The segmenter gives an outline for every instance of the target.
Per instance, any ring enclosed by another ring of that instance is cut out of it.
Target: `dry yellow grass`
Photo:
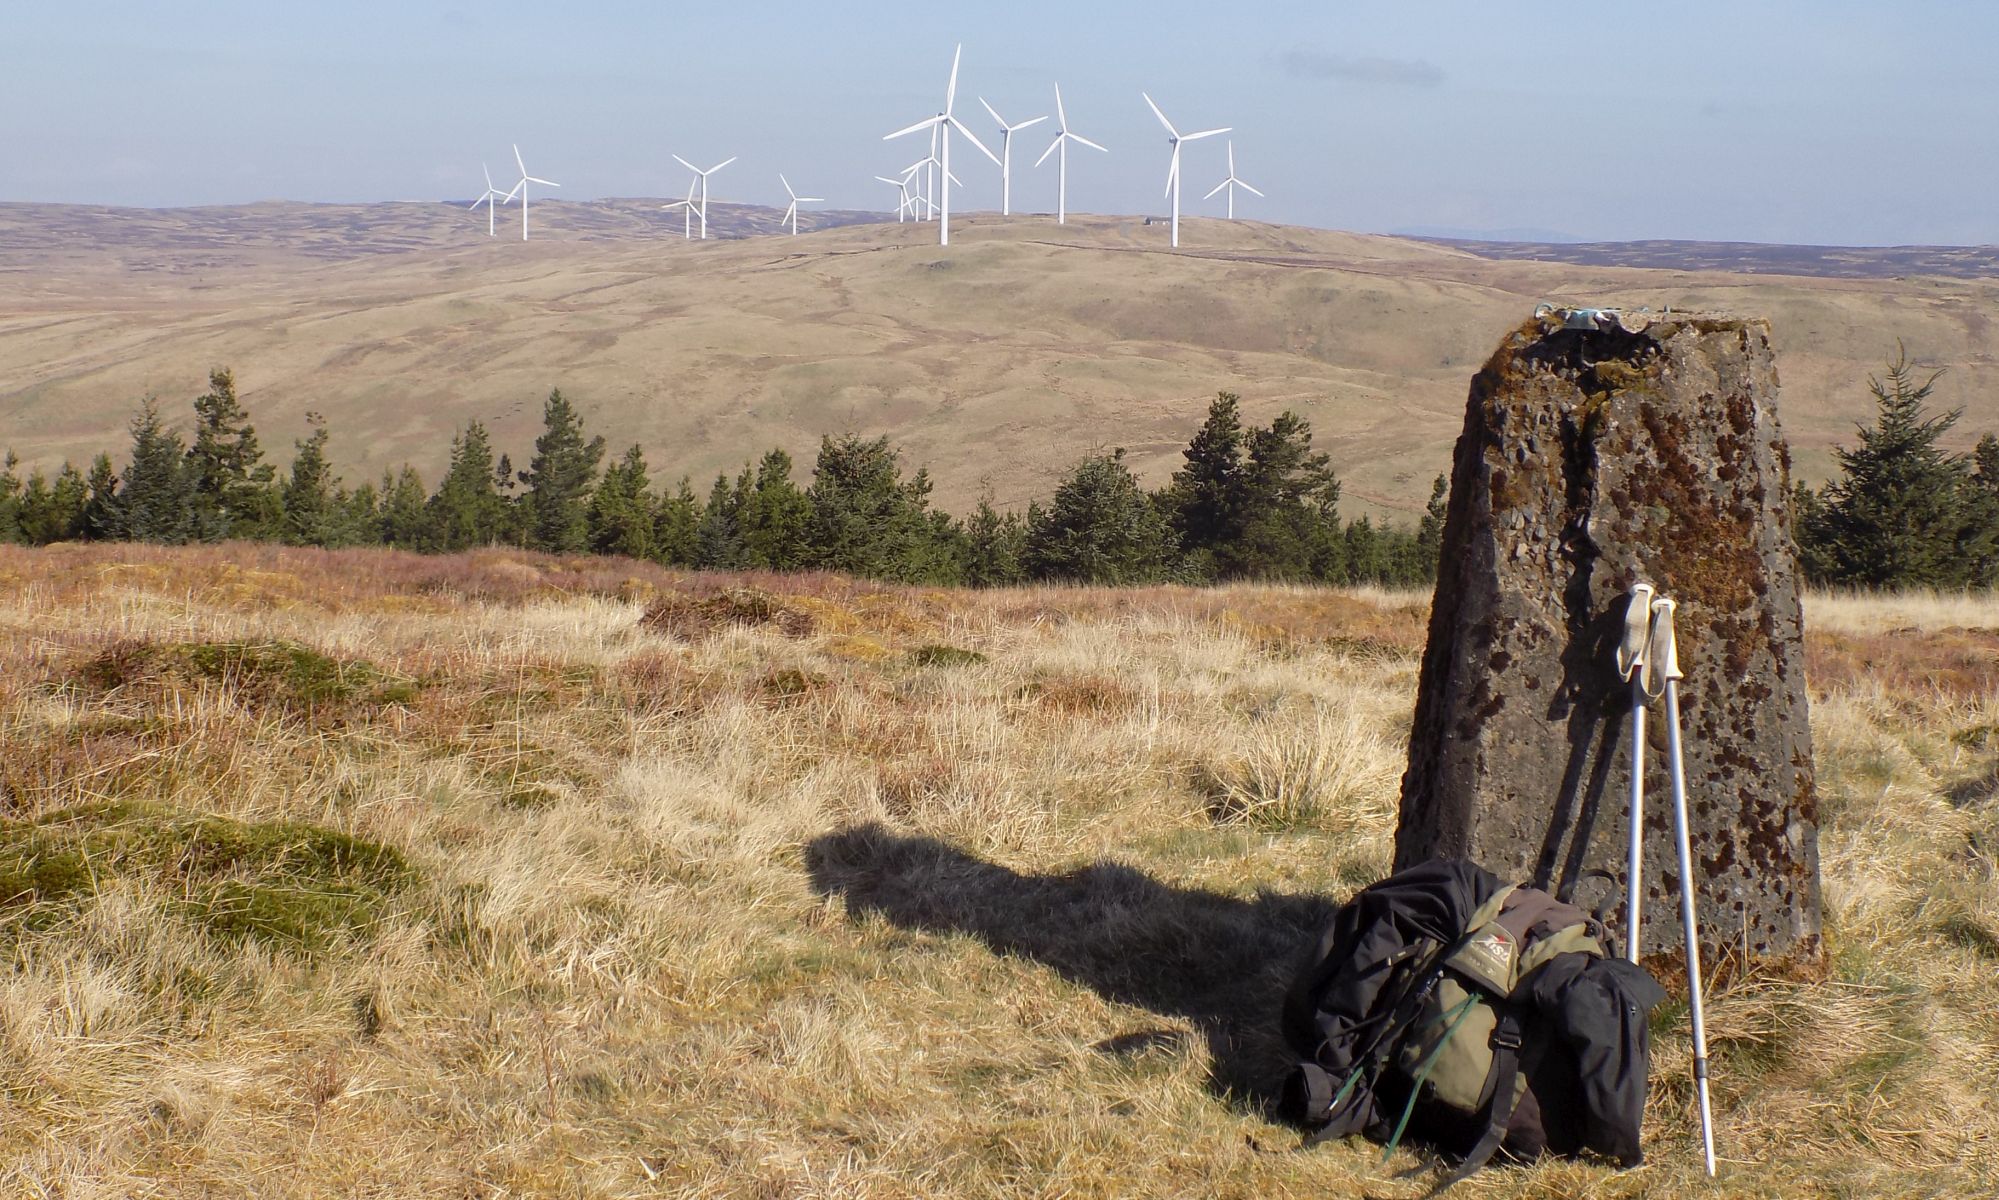
[[[453,559],[276,549],[0,548],[0,873],[15,881],[0,913],[9,964],[0,982],[0,1190],[8,1196],[613,1197],[1418,1196],[1426,1186],[1358,1143],[1304,1153],[1258,1107],[1278,1054],[1269,1021],[1299,939],[1388,862],[1393,799],[1422,634],[1423,598],[1276,588],[923,592],[822,578],[726,580],[500,553]],[[1663,1018],[1646,1168],[1626,1174],[1574,1163],[1489,1172],[1462,1187],[1466,1196],[1991,1195],[1999,1179],[1999,913],[1991,855],[1999,836],[1999,698],[1850,679],[1815,696],[1832,980],[1820,985],[1748,980],[1712,1000],[1722,1181],[1699,1179],[1681,1008]],[[749,585],[769,601],[681,633],[642,620],[648,604]],[[81,880],[21,874],[30,846],[87,849]],[[1830,630],[1872,631],[1871,601],[1817,599],[1810,618]],[[1999,626],[1999,602],[1955,601],[1949,621]]]

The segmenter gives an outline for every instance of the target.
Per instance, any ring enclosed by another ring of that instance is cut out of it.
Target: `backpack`
[[[1594,1151],[1629,1167],[1642,1161],[1640,1134],[1649,1071],[1648,1014],[1666,993],[1643,968],[1607,954],[1604,930],[1589,914],[1538,889],[1508,885],[1471,863],[1436,861],[1406,869],[1363,890],[1339,910],[1300,966],[1281,1013],[1284,1038],[1297,1058],[1281,1101],[1289,1118],[1311,1130],[1304,1145],[1360,1133],[1387,1144],[1384,1161],[1405,1136],[1416,1136],[1463,1160],[1446,1186],[1476,1171],[1502,1149],[1519,1159]]]

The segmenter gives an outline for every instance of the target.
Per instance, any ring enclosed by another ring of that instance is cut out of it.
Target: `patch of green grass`
[[[917,667],[955,667],[979,665],[989,661],[987,656],[979,652],[943,644],[931,644],[917,647],[907,652],[905,657],[910,664]]]
[[[391,896],[416,882],[417,871],[393,848],[321,826],[292,822],[248,822],[137,803],[105,803],[64,810],[33,821],[0,823],[0,932],[43,927],[83,904],[103,880],[122,877],[168,882],[181,897],[180,908],[209,933],[226,940],[249,938],[315,951],[340,936],[364,934],[383,913]]]
[[[76,674],[81,681],[103,691],[159,679],[215,682],[227,686],[252,703],[308,713],[359,706],[380,707],[413,703],[419,692],[417,681],[390,676],[366,660],[340,660],[292,642],[198,642],[163,644],[124,640],[87,661]]]

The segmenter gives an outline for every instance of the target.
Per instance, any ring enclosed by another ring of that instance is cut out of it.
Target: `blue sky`
[[[1072,155],[1071,207],[1089,212],[1161,212],[1167,146],[1138,93],[1147,89],[1183,128],[1233,125],[1239,173],[1270,196],[1241,198],[1239,215],[1336,228],[1550,229],[1598,239],[1658,237],[1869,244],[1999,242],[1999,4],[1777,0],[1683,4],[1471,3],[1062,4],[1023,0],[1008,6],[618,3],[107,3],[13,4],[0,37],[0,199],[148,205],[472,197],[482,159],[511,173],[509,143],[519,141],[532,171],[562,181],[561,199],[682,193],[686,175],[669,157],[742,159],[715,179],[715,198],[783,204],[777,173],[839,207],[882,207],[893,193],[871,179],[921,155],[912,139],[884,145],[880,135],[936,111],[955,42],[965,43],[959,112],[982,136],[992,128],[979,96],[1016,121],[1051,110],[1053,82],[1061,82],[1073,127],[1113,151]],[[1029,169],[1048,137],[1037,125],[1016,148],[1016,207],[1053,208],[1054,168]],[[1188,212],[1219,212],[1196,197],[1224,175],[1219,140],[1188,145]],[[997,207],[997,170],[982,161],[966,178],[971,207]]]

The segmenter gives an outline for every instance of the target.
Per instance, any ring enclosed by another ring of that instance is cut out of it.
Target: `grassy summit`
[[[1278,1052],[1269,1020],[1298,942],[1349,892],[1385,871],[1424,617],[1423,596],[1275,588],[955,592],[881,588],[832,577],[696,577],[625,562],[496,552],[431,559],[393,553],[98,546],[0,551],[0,1088],[0,1194],[298,1196],[1414,1196],[1424,1189],[1360,1143],[1289,1155],[1296,1135],[1260,1114]],[[1999,600],[1814,598],[1807,610],[1832,975],[1823,985],[1738,976],[1710,1001],[1722,1184],[1700,1181],[1682,1006],[1661,1015],[1646,1168],[1628,1175],[1571,1163],[1481,1176],[1467,1195],[1981,1195],[1999,1186],[1999,799]]]

